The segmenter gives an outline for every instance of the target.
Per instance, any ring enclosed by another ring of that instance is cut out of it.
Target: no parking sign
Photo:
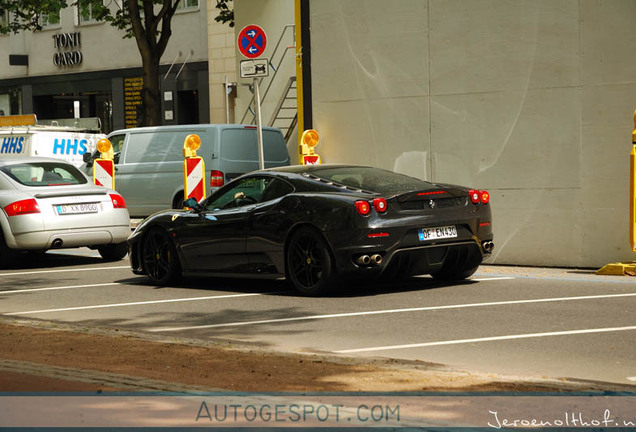
[[[240,52],[246,57],[251,59],[259,57],[265,50],[267,42],[266,34],[262,28],[254,24],[250,24],[243,28],[238,35],[237,45]]]

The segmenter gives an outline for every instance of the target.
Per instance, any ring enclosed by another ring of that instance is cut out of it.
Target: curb
[[[598,275],[605,275],[628,276],[636,276],[636,262],[631,262],[627,263],[611,263],[606,265],[600,269],[595,272]]]
[[[125,391],[152,391],[186,393],[217,392],[222,391],[221,389],[183,384],[121,374],[110,373],[93,370],[56,366],[31,362],[0,359],[0,372],[8,372],[61,380],[93,384],[117,389]]]

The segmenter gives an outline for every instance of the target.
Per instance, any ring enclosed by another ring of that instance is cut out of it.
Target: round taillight
[[[388,208],[386,200],[383,198],[375,198],[373,201],[373,206],[376,211],[376,212],[381,213],[385,212]]]
[[[477,204],[480,202],[481,198],[479,191],[475,190],[469,190],[469,193],[470,199],[473,204]]]
[[[359,200],[355,202],[355,206],[358,213],[361,215],[365,216],[369,214],[371,209],[369,202],[363,200]]]
[[[488,204],[490,197],[489,193],[487,191],[483,190],[474,190],[470,189],[469,192],[470,199],[473,204],[477,204],[481,203],[484,204]]]

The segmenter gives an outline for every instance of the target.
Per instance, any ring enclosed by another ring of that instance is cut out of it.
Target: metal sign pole
[[[258,78],[255,77],[253,81],[254,85],[254,90],[256,109],[257,130],[258,140],[259,169],[264,169],[264,160],[263,141],[262,130],[261,113],[261,109],[259,87]]]

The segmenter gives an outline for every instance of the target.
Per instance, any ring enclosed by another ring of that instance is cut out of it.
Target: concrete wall
[[[611,261],[634,260],[628,241],[628,194],[630,137],[636,98],[636,57],[631,55],[636,42],[636,2],[629,0],[476,0],[402,0],[389,3],[383,0],[315,0],[310,2],[314,125],[323,138],[317,150],[326,162],[350,162],[384,167],[434,181],[456,183],[491,191],[496,249],[491,262],[511,264],[598,267]]]
[[[274,109],[280,99],[285,85],[290,77],[295,76],[294,46],[294,28],[289,26],[294,26],[294,0],[235,0],[234,4],[235,18],[235,31],[237,36],[241,29],[250,24],[255,24],[263,28],[267,36],[267,42],[265,52],[260,58],[267,58],[278,68],[278,72],[274,78],[274,71],[270,69],[270,77],[265,78],[261,81],[260,88],[262,103],[262,122],[268,125]],[[248,85],[252,83],[253,79],[242,79],[238,78],[239,83],[236,110],[236,122],[252,123],[253,116],[249,115],[245,116],[247,107],[253,97]],[[238,50],[235,39],[237,69],[240,61],[246,59]],[[274,51],[280,39],[280,44],[276,54]]]

